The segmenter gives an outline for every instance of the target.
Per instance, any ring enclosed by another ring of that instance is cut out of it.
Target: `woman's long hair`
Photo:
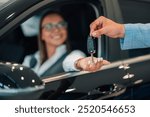
[[[43,64],[48,58],[46,47],[46,45],[44,41],[43,42],[41,34],[42,32],[42,23],[44,18],[48,15],[54,14],[58,14],[60,16],[65,20],[65,19],[61,13],[57,11],[48,11],[42,15],[40,22],[39,29],[38,44],[40,55],[40,64]],[[72,51],[70,49],[70,44],[68,38],[65,42],[65,43],[67,47],[67,52],[68,52]]]

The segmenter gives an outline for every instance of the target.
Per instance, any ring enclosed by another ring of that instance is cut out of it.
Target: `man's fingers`
[[[97,37],[97,38],[104,34],[106,34],[106,32],[105,28],[101,28],[101,29],[95,31],[91,34],[92,35],[90,36]]]
[[[94,21],[90,26],[90,36],[92,36],[92,33],[97,30],[98,25],[99,27],[99,22],[98,21]]]
[[[104,16],[100,16],[100,17],[95,20],[95,21],[90,24],[90,36],[92,36],[92,33],[95,31],[100,29],[102,25],[105,20],[105,17]]]

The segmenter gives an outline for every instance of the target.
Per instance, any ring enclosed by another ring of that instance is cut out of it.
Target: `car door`
[[[47,92],[45,93],[49,93],[48,99],[91,99],[95,99],[99,97],[104,97],[99,99],[103,99],[106,95],[102,93],[100,95],[95,92],[98,91],[94,88],[100,88],[99,86],[103,86],[101,88],[107,89],[113,88],[114,87],[114,83],[113,85],[110,79],[110,81],[104,80],[107,81],[102,85],[102,84],[100,85],[99,81],[98,83],[98,79],[96,80],[95,77],[99,78],[102,76],[96,73],[87,74],[83,74],[85,75],[78,73],[80,74],[72,73],[65,73],[67,74],[62,74],[55,77],[56,76],[52,77],[43,79],[43,80],[47,85],[46,90],[47,88]],[[111,41],[108,37],[104,37],[104,35],[101,40],[98,40],[97,45],[97,55],[95,56],[102,56],[106,59],[113,60],[119,60],[123,55],[127,57],[127,53],[125,53],[121,52],[119,44],[119,41]],[[118,2],[117,0],[112,1],[102,0],[100,1],[95,1],[93,2],[97,4],[93,4],[91,1],[89,2],[95,10],[96,18],[102,15],[103,15],[110,18],[115,20],[121,23],[122,22],[122,18]],[[125,89],[122,85],[118,84],[120,85],[117,84],[116,88],[121,89],[118,94],[122,93],[126,90]],[[79,43],[85,42],[80,40],[82,39],[86,40],[86,36],[83,37],[85,38],[82,37],[79,41],[78,39]],[[84,28],[83,26],[82,31],[85,34],[80,34],[83,35],[88,35],[88,32],[84,32]],[[123,72],[121,72],[121,74],[118,74],[118,78],[119,76],[120,78],[122,73],[123,76]],[[51,92],[54,92],[54,94],[51,95]],[[93,77],[95,80],[91,81],[92,79]],[[114,48],[112,51],[111,47],[113,47]],[[93,94],[91,96],[89,93]],[[112,75],[115,77],[115,74]],[[84,84],[84,85],[81,84],[85,83]],[[104,85],[104,84],[108,84],[106,85]],[[112,46],[115,46],[115,48],[114,47]],[[81,80],[80,78],[81,75]],[[89,97],[88,94],[90,95]]]
[[[119,44],[119,40],[111,40],[107,37],[102,37],[102,40],[98,40],[98,56],[102,56],[107,59],[113,61],[120,60],[121,58],[121,61],[110,65],[111,69],[107,69],[100,71],[92,73],[86,72],[75,73],[71,73],[63,74],[57,77],[58,76],[54,77],[57,79],[53,80],[49,78],[43,80],[47,83],[50,84],[48,89],[52,89],[52,90],[57,92],[61,83],[63,82],[69,87],[64,89],[62,94],[58,96],[58,99],[70,99],[68,98],[75,99],[149,99],[150,94],[148,93],[149,91],[149,62],[150,58],[148,54],[148,56],[142,56],[141,58],[137,58],[125,61],[123,59],[132,57],[130,55],[130,51],[121,51],[120,48]],[[128,8],[127,5],[125,10],[122,5],[125,5],[126,2],[133,2],[133,1],[124,1],[120,2],[116,0],[111,1],[109,0],[101,0],[101,7],[103,12],[98,12],[100,13],[97,17],[101,15],[103,15],[120,23],[125,23],[125,20],[127,20],[132,17],[131,16],[127,19],[126,19],[124,15],[128,15],[129,14],[125,11],[129,9]],[[111,89],[116,91],[116,93],[110,91]],[[124,12],[121,10],[124,9]],[[138,2],[139,1],[135,1],[134,2]],[[144,9],[144,5],[142,8]],[[131,63],[128,61],[132,61]],[[132,3],[131,6],[132,8]],[[138,59],[139,61],[136,60]],[[123,70],[118,70],[121,69]],[[129,75],[130,77],[127,76]],[[125,78],[128,77],[127,79]]]

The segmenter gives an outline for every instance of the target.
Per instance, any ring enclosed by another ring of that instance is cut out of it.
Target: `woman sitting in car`
[[[42,16],[40,23],[39,38],[38,37],[39,45],[39,50],[32,55],[26,56],[24,60],[23,65],[30,67],[40,76],[42,77],[49,76],[66,71],[72,71],[83,70],[94,71],[101,67],[102,65],[107,63],[107,61],[98,61],[98,59],[96,58],[94,58],[95,63],[94,65],[90,64],[89,66],[90,57],[86,57],[85,59],[85,55],[82,51],[78,50],[71,51],[69,47],[69,43],[67,27],[68,25],[64,18],[63,17],[59,12],[51,11],[47,12]]]

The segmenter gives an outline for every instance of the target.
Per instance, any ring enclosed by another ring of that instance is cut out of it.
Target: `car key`
[[[95,45],[95,41],[94,37],[90,36],[88,36],[87,43],[87,50],[88,52],[91,56],[91,63],[94,63],[94,59],[93,56],[94,58],[94,54],[96,51],[95,47],[96,49]]]

